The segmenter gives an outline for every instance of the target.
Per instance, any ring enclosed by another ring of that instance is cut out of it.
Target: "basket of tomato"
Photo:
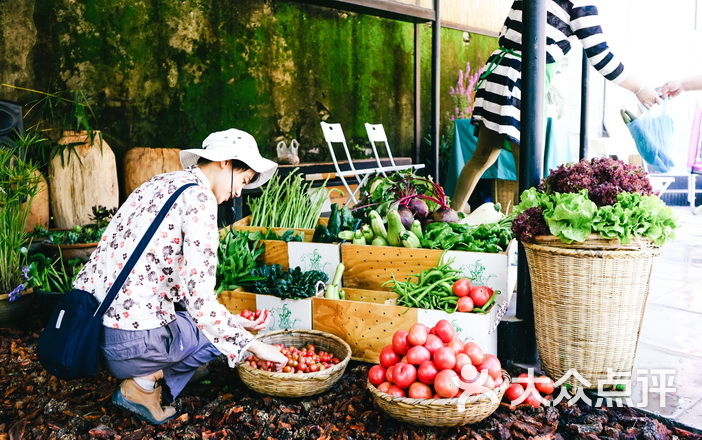
[[[420,323],[412,326],[409,331],[399,330],[393,335],[392,344],[383,348],[380,354],[380,364],[369,368],[368,387],[377,405],[393,418],[416,425],[448,427],[476,423],[488,417],[499,407],[501,399],[510,383],[510,377],[502,368],[496,356],[484,353],[480,347],[473,342],[464,343],[457,336],[454,327],[446,320],[441,320],[432,329]]]
[[[344,341],[335,335],[315,330],[280,330],[256,336],[263,342],[277,346],[288,359],[288,363],[281,372],[272,370],[272,365],[253,356],[237,366],[241,380],[249,388],[262,394],[281,397],[303,397],[318,394],[331,388],[342,376],[351,357],[351,347]]]

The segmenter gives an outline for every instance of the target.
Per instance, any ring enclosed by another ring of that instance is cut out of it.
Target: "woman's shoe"
[[[172,418],[176,415],[176,409],[170,406],[161,407],[161,385],[150,391],[145,390],[137,384],[132,378],[123,381],[114,393],[112,400],[113,404],[130,411],[142,419],[153,424],[160,424]]]

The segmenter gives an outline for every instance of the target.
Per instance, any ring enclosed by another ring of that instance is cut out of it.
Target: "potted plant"
[[[92,253],[96,248],[108,224],[112,217],[116,212],[117,208],[108,209],[108,208],[101,206],[92,207],[91,223],[83,226],[75,226],[69,229],[68,228],[47,230],[39,228],[35,231],[35,235],[39,237],[47,237],[42,243],[51,255],[58,255],[66,262],[75,258],[87,261]]]
[[[25,224],[29,215],[31,202],[38,190],[40,181],[36,174],[37,168],[31,163],[17,156],[17,151],[7,148],[0,148],[0,324],[4,324],[21,316],[26,310],[29,305],[29,295],[33,292],[28,283],[28,270],[26,266],[28,238],[29,234],[25,232]]]
[[[48,165],[51,213],[55,227],[66,228],[89,223],[90,206],[102,205],[111,208],[119,205],[119,193],[115,155],[100,131],[93,128],[92,122],[95,118],[88,95],[83,90],[61,91],[52,93],[21,87],[5,85],[41,96],[29,105],[25,116],[36,129],[48,134],[52,141],[49,157],[45,159]]]
[[[43,155],[44,146],[49,143],[47,139],[34,129],[29,128],[23,133],[15,132],[13,138],[6,141],[0,144],[0,148],[11,148],[22,160],[28,160],[37,165],[37,169],[34,173],[39,180],[39,185],[36,196],[30,202],[26,202],[30,207],[30,211],[25,226],[25,232],[33,231],[37,226],[44,227],[48,227],[50,214],[49,213],[49,195],[48,184],[40,169],[41,168],[40,159]]]
[[[29,283],[37,294],[40,304],[39,308],[42,319],[47,318],[63,294],[71,290],[73,282],[84,264],[83,260],[76,258],[66,261],[60,256],[54,258],[50,258],[41,253],[34,253],[29,255],[28,264],[28,273]]]
[[[609,158],[596,158],[558,167],[536,187],[523,192],[516,209],[512,229],[525,248],[531,279],[537,344],[543,368],[552,377],[563,377],[569,370],[576,369],[595,388],[599,380],[607,380],[607,368],[624,376],[623,383],[630,380],[648,293],[653,262],[663,244],[672,239],[677,225],[672,212],[652,190],[648,177],[643,169]],[[571,377],[571,385],[583,386]]]

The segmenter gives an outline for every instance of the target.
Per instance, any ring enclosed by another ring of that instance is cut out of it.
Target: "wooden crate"
[[[251,217],[247,216],[239,220],[232,225],[233,228],[238,231],[254,232],[259,231],[265,233],[270,230],[279,235],[283,235],[287,231],[291,229],[297,233],[302,235],[304,242],[312,242],[314,233],[314,229],[294,228],[267,228],[250,226]],[[328,221],[328,218],[319,218],[318,224],[326,225]]]
[[[437,266],[443,251],[428,249],[413,249],[401,247],[377,246],[345,244],[341,246],[342,262],[345,266],[343,285],[354,288],[376,290],[391,290],[388,286],[381,285],[390,279],[392,275],[399,281],[405,281],[409,276]]]
[[[393,334],[398,330],[408,329],[414,324],[418,322],[418,310],[394,305],[396,297],[395,293],[362,290],[349,288],[343,288],[347,296],[347,300],[337,300],[321,298],[314,298],[312,306],[313,322],[314,329],[331,333],[343,339],[351,346],[353,359],[377,364],[379,354],[383,347],[391,343]],[[385,304],[386,300],[392,304]]]
[[[238,290],[233,291],[224,291],[219,295],[218,299],[227,309],[229,311],[234,314],[238,314],[245,309],[252,310],[256,310],[256,296],[255,294]]]

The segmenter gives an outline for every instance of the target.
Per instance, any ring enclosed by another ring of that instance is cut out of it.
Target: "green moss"
[[[383,123],[395,154],[410,154],[414,133],[414,24],[305,5],[292,1],[242,0],[224,5],[216,0],[87,0],[81,3],[70,0],[43,0],[37,3],[35,17],[38,33],[34,56],[34,70],[42,73],[31,86],[48,89],[81,87],[96,98],[97,125],[114,138],[110,143],[122,150],[133,146],[197,146],[209,132],[235,126],[253,133],[268,156],[275,157],[275,143],[280,138],[300,140],[304,151],[323,145],[319,120],[341,123],[351,144],[366,138],[364,122]],[[446,29],[442,31],[442,114],[451,107],[448,89],[467,60],[477,69],[496,45],[495,39],[473,35],[469,45],[464,44],[462,32]],[[421,25],[422,129],[428,133],[430,118],[431,27]],[[1,66],[0,77],[6,77]]]

